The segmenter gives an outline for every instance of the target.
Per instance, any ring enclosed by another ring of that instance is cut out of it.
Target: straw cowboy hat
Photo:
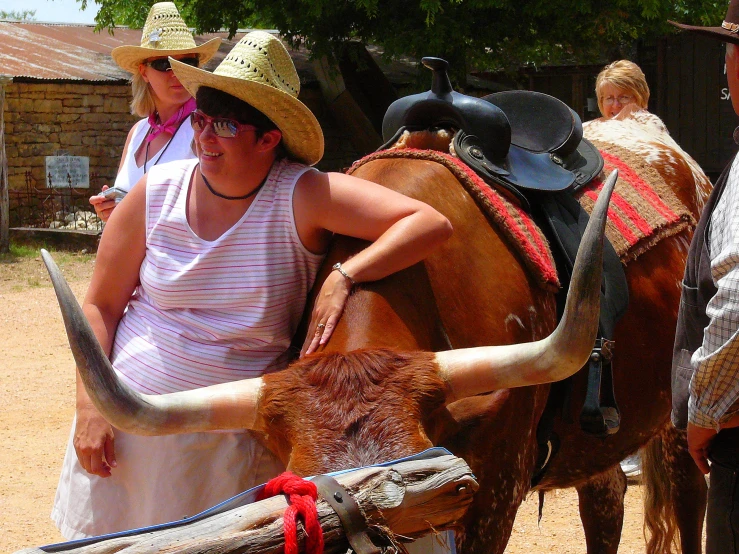
[[[692,32],[720,40],[724,42],[739,44],[739,0],[732,0],[729,4],[728,10],[721,27],[712,27],[694,26],[682,24],[673,21],[669,21],[669,23],[683,30]]]
[[[200,86],[211,87],[236,97],[260,111],[274,123],[282,133],[282,143],[291,156],[309,165],[314,165],[322,158],[324,150],[324,140],[321,128],[313,113],[298,99],[300,84],[298,75],[289,53],[279,39],[265,31],[254,31],[244,36],[212,73],[171,59],[172,68],[181,84],[195,97]]]
[[[208,61],[217,52],[221,42],[220,38],[213,39],[199,46],[196,45],[191,32],[180,15],[174,3],[170,2],[160,2],[152,5],[142,31],[141,46],[120,46],[113,49],[111,55],[116,63],[123,69],[132,73],[137,73],[139,65],[148,58],[189,54],[197,54],[201,65]]]

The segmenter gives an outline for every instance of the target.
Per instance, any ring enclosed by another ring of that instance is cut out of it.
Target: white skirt
[[[51,516],[64,538],[71,540],[143,527],[177,520],[194,515],[254,486],[264,483],[285,470],[283,464],[248,431],[185,434],[157,437],[135,436],[114,429],[117,466],[110,477],[103,478],[87,473],[79,464],[72,442],[75,425],[74,421]]]

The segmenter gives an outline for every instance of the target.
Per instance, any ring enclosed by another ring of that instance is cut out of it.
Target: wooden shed
[[[660,46],[656,75],[657,101],[656,111],[665,122],[676,141],[699,162],[706,172],[716,176],[738,150],[733,138],[733,132],[739,121],[732,107],[727,85],[723,43],[703,37],[684,34],[664,40]]]

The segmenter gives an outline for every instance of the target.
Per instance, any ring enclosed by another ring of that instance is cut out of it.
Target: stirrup
[[[597,410],[593,411],[583,409],[579,418],[581,429],[585,432],[594,436],[603,438],[614,434],[618,432],[620,427],[620,414],[617,408],[606,406],[600,406]]]
[[[614,342],[601,337],[597,339],[588,364],[589,372],[585,403],[581,411],[579,420],[581,428],[584,432],[602,438],[617,433],[620,427],[620,413],[616,403],[613,388],[612,360],[614,346]]]

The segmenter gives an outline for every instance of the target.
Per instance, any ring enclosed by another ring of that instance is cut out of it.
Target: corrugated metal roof
[[[116,27],[111,35],[106,29],[96,33],[94,25],[62,24],[31,22],[14,22],[0,20],[0,75],[7,75],[18,79],[105,82],[126,80],[131,76],[115,64],[110,55],[113,48],[123,45],[140,45],[141,30]],[[417,71],[416,63],[409,60],[398,61],[387,64],[381,61],[379,49],[370,47],[370,52],[393,83],[409,83]],[[206,34],[195,37],[195,43],[200,44],[215,37],[221,37],[223,41],[219,51],[204,68],[212,71],[224,58],[236,43],[247,31],[242,31],[229,41],[226,32]],[[289,50],[302,84],[317,81],[307,50]]]
[[[108,31],[94,32],[94,25],[80,25],[0,21],[0,73],[14,77],[49,80],[116,81],[128,79],[130,75],[115,64],[110,55],[113,48],[123,45],[140,45],[141,31],[122,27],[117,27],[112,35]],[[226,39],[227,33],[204,35],[195,39],[198,44],[217,36]],[[235,42],[229,40],[227,45],[222,46],[222,52],[218,59],[222,59]],[[236,40],[243,35],[237,35]]]

